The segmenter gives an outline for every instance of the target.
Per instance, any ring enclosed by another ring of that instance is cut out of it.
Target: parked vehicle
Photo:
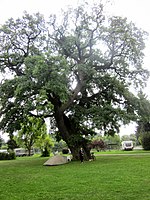
[[[14,151],[16,155],[17,156],[21,157],[22,156],[29,156],[29,153],[27,149],[23,148],[17,148],[15,149],[14,150]],[[31,150],[30,155],[33,155],[34,154],[33,150]]]
[[[133,141],[123,141],[122,144],[122,150],[133,150],[134,145],[133,147]]]

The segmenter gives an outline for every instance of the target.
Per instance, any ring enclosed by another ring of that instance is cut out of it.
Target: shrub
[[[7,152],[4,152],[0,153],[0,160],[11,160],[16,159],[15,153],[14,152],[10,152],[6,153]]]
[[[146,150],[150,150],[150,132],[147,132],[143,134],[141,140],[142,145],[145,151]]]
[[[50,149],[46,147],[45,147],[43,151],[42,152],[41,158],[42,157],[49,157],[50,155]]]
[[[62,151],[63,154],[68,154],[69,152],[70,151],[66,148],[63,148]]]
[[[89,145],[91,149],[93,149],[91,148],[98,150],[96,151],[104,150],[106,147],[104,142],[101,138],[100,140],[96,140],[92,141],[90,145]]]
[[[9,153],[9,157],[11,161],[12,160],[16,159],[16,156],[15,151],[14,153],[13,151]]]
[[[7,160],[7,154],[9,153],[5,153],[3,152],[1,153],[0,154],[0,160]]]

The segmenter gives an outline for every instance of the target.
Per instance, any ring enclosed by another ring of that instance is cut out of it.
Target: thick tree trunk
[[[70,145],[69,148],[71,152],[72,156],[72,160],[80,160],[79,153],[80,147],[81,146],[77,147],[78,146],[74,147]]]
[[[84,160],[89,160],[91,157],[90,150],[87,145],[86,141],[82,140],[83,141],[78,143],[80,144],[76,145],[72,145],[68,144],[68,146],[71,151],[73,158],[73,160],[80,160],[79,153],[80,148],[82,147],[84,152]]]
[[[79,155],[79,151],[81,147],[83,148],[84,152],[84,160],[89,160],[91,157],[90,153],[90,149],[88,147],[88,141],[80,135],[79,136],[78,131],[79,131],[76,125],[66,116],[62,113],[61,112],[57,112],[55,116],[56,122],[57,122],[57,126],[61,135],[62,139],[66,142],[72,154],[73,158],[73,160],[80,160]]]

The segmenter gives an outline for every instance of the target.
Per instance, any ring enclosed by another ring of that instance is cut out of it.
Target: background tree
[[[137,139],[136,134],[132,134],[128,135],[124,135],[121,137],[121,141],[133,141],[134,146],[139,145],[139,141]]]
[[[65,142],[62,140],[58,141],[60,142],[56,141],[54,143],[54,147],[52,148],[53,154],[56,154],[58,152],[62,152],[63,149],[68,149],[68,147],[66,143],[67,142]]]
[[[31,150],[37,139],[40,139],[37,137],[42,136],[44,138],[47,132],[46,126],[41,119],[32,117],[28,117],[21,125],[21,129],[18,133],[18,139],[19,143],[23,145],[28,151],[29,153],[29,157],[31,153]]]
[[[114,134],[114,136],[108,135],[104,136],[104,138],[103,139],[108,149],[120,149],[120,145],[121,143],[120,138],[118,134]]]
[[[102,3],[89,7],[87,3],[74,9],[71,8],[67,11],[62,13],[61,19],[55,15],[51,15],[47,24],[40,14],[30,15],[25,13],[23,17],[16,20],[10,19],[0,28],[0,69],[2,73],[8,72],[13,75],[9,79],[5,77],[0,86],[0,115],[1,117],[0,128],[11,134],[16,130],[21,129],[20,125],[28,115],[43,118],[50,118],[59,131],[57,137],[64,140],[71,151],[74,159],[79,159],[78,151],[81,146],[84,148],[86,158],[90,159],[90,151],[87,145],[89,141],[86,136],[94,134],[94,129],[96,128],[105,132],[105,134],[112,135],[118,132],[122,121],[125,124],[137,118],[136,98],[129,90],[130,86],[142,87],[148,77],[148,72],[142,68],[143,50],[145,46],[144,41],[147,33],[137,28],[133,23],[129,23],[126,18],[116,17],[107,18],[103,13],[103,7]]]
[[[16,140],[15,140],[12,138],[7,141],[7,144],[8,148],[7,146],[8,150],[14,150],[14,149],[19,147],[17,144]]]
[[[138,140],[142,145],[145,150],[150,150],[150,102],[147,98],[146,95],[141,92],[139,94],[139,102],[138,106],[139,106],[140,117],[138,121],[137,120],[137,125],[136,136]]]
[[[50,156],[50,152],[53,146],[54,146],[54,142],[50,136],[49,134],[45,134],[38,136],[38,137],[34,145],[34,147],[36,147],[40,148],[40,150],[42,154],[43,157],[47,157]]]
[[[131,140],[131,139],[130,135],[123,135],[121,138],[122,141],[127,141]]]

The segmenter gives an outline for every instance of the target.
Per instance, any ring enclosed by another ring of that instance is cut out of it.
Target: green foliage
[[[128,141],[132,140],[132,141],[136,142],[136,135],[135,134],[132,134],[128,135],[124,135],[121,137],[121,141]]]
[[[9,154],[4,152],[1,153],[0,151],[0,160],[8,160]]]
[[[15,153],[14,152],[10,152],[6,153],[5,152],[1,153],[0,151],[0,160],[12,160],[16,159]]]
[[[24,121],[25,122],[21,124],[21,129],[18,133],[18,141],[28,149],[29,153],[30,156],[30,153],[31,149],[38,138],[39,136],[44,137],[45,137],[46,131],[47,131],[46,126],[42,119],[37,118],[33,117],[29,117]]]
[[[148,100],[146,95],[142,93],[144,92],[140,91],[138,95],[139,101],[138,100],[138,105],[136,105],[140,108],[138,110],[140,118],[139,121],[139,127],[141,122],[144,123],[142,124],[150,122],[150,101]]]
[[[22,129],[20,134],[25,136],[24,144],[29,148],[33,145],[35,136],[38,135],[37,130],[35,135],[33,130],[30,130],[30,123],[26,121],[27,116],[34,116],[41,119],[50,118],[55,121],[54,125],[58,127],[59,139],[64,139],[68,146],[74,150],[74,140],[78,145],[76,148],[82,143],[87,144],[87,139],[83,137],[89,134],[93,134],[92,130],[96,128],[104,132],[108,135],[113,135],[119,132],[119,128],[122,123],[127,124],[132,120],[136,120],[139,116],[138,108],[139,98],[135,97],[130,91],[130,87],[134,86],[140,90],[144,85],[149,76],[149,72],[142,68],[143,52],[147,35],[145,31],[139,29],[125,18],[117,17],[113,17],[107,18],[104,14],[102,3],[90,6],[87,2],[75,8],[70,8],[65,12],[64,10],[61,16],[51,15],[47,22],[39,13],[32,15],[24,13],[23,17],[16,20],[10,18],[5,24],[0,27],[0,70],[5,77],[0,86],[0,128],[10,134],[14,132]],[[10,78],[7,78],[6,73],[12,74]],[[27,135],[33,137],[27,140]],[[27,143],[30,139],[31,144]]]
[[[150,101],[148,100],[146,95],[141,92],[139,94],[139,100],[138,104],[139,108],[139,115],[140,117],[138,121],[137,120],[137,125],[136,136],[140,144],[141,142],[145,145],[143,145],[144,148],[148,148],[149,139],[148,138],[148,133],[146,132],[150,132]],[[146,143],[146,137],[148,141]]]
[[[13,149],[18,148],[17,142],[13,139],[11,139],[7,141],[7,145],[9,150],[15,150]]]
[[[104,140],[107,144],[110,143],[111,143],[115,144],[120,145],[120,141],[121,143],[120,138],[118,134],[113,135],[115,136],[111,136],[107,135],[109,136],[104,136]]]
[[[141,140],[142,146],[144,149],[145,150],[150,150],[150,132],[146,132],[142,134]]]
[[[63,148],[67,148],[67,144],[62,140],[58,142],[57,141],[54,143],[54,147],[52,149],[53,153],[58,152],[56,151],[61,152]]]
[[[38,136],[38,137],[34,145],[34,147],[38,147],[41,151],[43,157],[46,157],[50,155],[50,152],[53,146],[54,146],[54,142],[51,137],[50,134],[45,134]]]
[[[5,145],[2,145],[1,149],[7,149],[8,148],[7,144],[3,144]]]
[[[45,147],[44,148],[42,151],[41,157],[49,157],[50,155],[50,148],[48,148],[47,146]]]
[[[134,146],[141,144],[140,143],[139,139],[140,140],[141,139],[137,138],[136,134],[131,134],[129,135],[124,135],[121,137],[121,141],[133,141]]]

